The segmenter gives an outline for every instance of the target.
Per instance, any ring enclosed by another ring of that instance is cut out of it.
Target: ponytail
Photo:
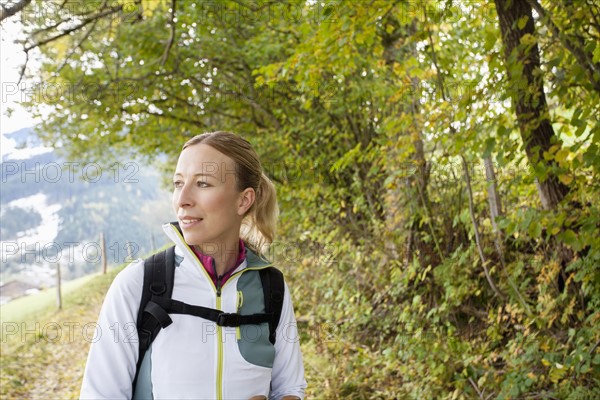
[[[276,227],[279,211],[277,203],[275,187],[269,178],[262,172],[256,195],[255,201],[242,224],[241,235],[242,239],[254,250],[260,254],[264,254],[269,246],[274,240]]]

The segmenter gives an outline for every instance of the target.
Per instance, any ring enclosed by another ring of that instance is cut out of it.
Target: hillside
[[[133,259],[167,242],[159,226],[171,218],[169,193],[160,186],[161,179],[156,169],[135,158],[111,154],[101,161],[67,159],[61,156],[60,149],[45,148],[31,127],[3,135],[3,144],[12,144],[12,148],[3,148],[1,171],[2,186],[0,199],[1,215],[2,265],[0,271],[2,284],[16,279],[33,284],[45,286],[54,284],[54,263],[61,263],[63,280],[73,279],[99,270],[100,233],[104,233],[109,264],[119,265],[131,250]]]

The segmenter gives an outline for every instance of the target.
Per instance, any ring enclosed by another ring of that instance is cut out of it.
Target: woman
[[[217,326],[215,322],[191,315],[171,314],[172,324],[161,330],[146,353],[134,388],[138,350],[137,316],[140,305],[144,275],[143,260],[137,260],[118,274],[107,294],[98,320],[96,340],[91,345],[81,390],[81,398],[131,398],[262,399],[302,399],[306,385],[295,319],[289,291],[285,285],[282,312],[276,332],[275,345],[269,342],[268,328],[241,331],[239,327]],[[244,305],[253,304],[264,305],[264,296],[260,291],[247,289],[257,285],[256,271],[266,264],[258,255],[265,244],[272,242],[277,215],[277,204],[274,186],[264,174],[257,154],[246,140],[232,133],[219,131],[195,136],[183,146],[174,175],[173,206],[179,224],[165,224],[162,229],[175,244],[175,274],[172,298],[190,304],[235,313]]]

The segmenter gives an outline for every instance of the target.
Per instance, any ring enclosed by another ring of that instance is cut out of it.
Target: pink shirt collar
[[[196,246],[191,246],[193,251],[211,278],[216,287],[217,281],[217,275],[214,262],[214,257],[203,254]],[[236,262],[221,278],[221,285],[223,285],[244,260],[246,257],[246,249],[244,243],[241,238],[239,241],[239,250],[238,257]]]

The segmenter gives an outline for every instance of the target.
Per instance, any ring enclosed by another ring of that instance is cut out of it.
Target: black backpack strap
[[[140,369],[146,352],[149,348],[151,344],[162,328],[168,326],[172,321],[166,312],[155,305],[151,300],[153,296],[162,296],[170,298],[172,295],[174,283],[175,263],[175,258],[174,245],[166,250],[153,255],[144,261],[144,279],[141,299],[137,319],[137,327],[139,342],[139,347],[138,360],[136,368],[136,374],[133,383],[133,391],[135,389]]]
[[[260,270],[260,275],[263,288],[266,314],[270,314],[273,316],[269,322],[269,341],[274,345],[276,341],[276,330],[279,324],[282,311],[284,292],[285,288],[283,274],[279,270],[274,267],[268,267]]]
[[[218,326],[233,327],[237,327],[243,325],[258,324],[272,321],[272,315],[265,313],[259,313],[247,315],[243,315],[236,313],[226,313],[220,310],[195,305],[191,305],[180,301],[163,297],[153,296],[146,308],[152,307],[151,313],[156,312],[155,318],[165,327],[169,325],[171,321],[169,314],[185,314],[203,318],[215,322]]]

